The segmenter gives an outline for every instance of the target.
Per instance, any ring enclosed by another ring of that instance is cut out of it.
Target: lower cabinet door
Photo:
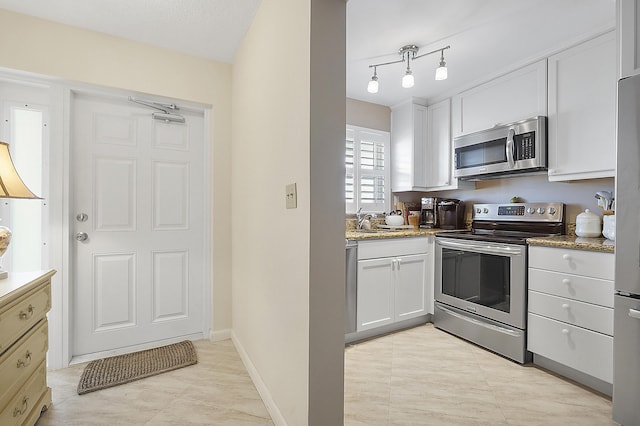
[[[394,278],[396,278],[394,284],[395,308],[395,320],[400,321],[416,317],[427,314],[427,290],[426,285],[427,281],[427,264],[428,256],[424,254],[396,257]]]
[[[609,383],[613,383],[613,337],[534,314],[528,313],[528,350],[562,364]]]
[[[375,328],[394,322],[394,313],[393,276],[395,272],[395,265],[392,258],[378,258],[358,261],[358,276],[357,280],[358,284],[357,295],[357,312],[356,316],[357,320],[356,331],[361,331]]]

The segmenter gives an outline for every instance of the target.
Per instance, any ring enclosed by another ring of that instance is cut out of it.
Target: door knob
[[[77,234],[76,232],[75,239],[78,241],[83,242],[87,240],[88,238],[88,234],[84,232],[78,232]]]

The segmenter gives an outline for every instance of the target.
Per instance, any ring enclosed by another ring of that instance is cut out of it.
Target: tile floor
[[[48,373],[48,383],[53,393],[53,407],[42,414],[37,426],[54,425],[159,425],[274,425],[242,362],[231,340],[212,343],[207,340],[194,342],[198,353],[198,364],[123,385],[78,396],[76,390],[79,379],[86,364],[81,364]]]
[[[596,426],[617,424],[611,420],[611,403],[610,399],[548,373],[532,365],[522,366],[434,328],[431,323],[348,347],[345,353],[345,425],[564,425]]]
[[[345,425],[582,425],[616,425],[611,420],[611,403],[609,399],[532,366],[521,366],[438,330],[429,324],[347,347],[345,353]],[[53,390],[53,408],[42,415],[37,425],[183,425],[196,424],[219,425],[274,425],[230,340],[214,343],[203,341],[196,342],[199,358],[199,364],[121,386],[79,396],[76,389],[84,364],[48,373],[48,381]]]

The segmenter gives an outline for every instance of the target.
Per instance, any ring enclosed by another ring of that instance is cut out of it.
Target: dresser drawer
[[[46,381],[46,366],[43,361],[36,369],[26,382],[4,408],[0,412],[0,424],[4,426],[15,425],[20,425],[29,418],[33,418],[33,410],[37,410],[38,415],[42,407],[39,406],[39,402],[43,394],[47,392]]]
[[[530,246],[528,258],[529,262],[529,267],[596,278],[610,280],[614,279],[615,258],[613,253],[607,253],[581,250],[557,248],[534,246]]]
[[[2,385],[0,388],[0,408],[5,406],[8,401],[15,393],[27,380],[41,363],[45,361],[48,344],[48,328],[46,319],[39,323],[14,345],[8,350],[0,356],[0,382]]]
[[[613,338],[609,336],[557,321],[534,314],[528,313],[528,340],[527,349],[530,351],[609,383],[613,382]]]
[[[529,276],[528,281],[528,289],[540,292],[576,300],[613,308],[614,285],[613,281],[563,273],[554,272],[546,270],[536,269],[530,267],[528,272]]]
[[[596,305],[550,295],[530,290],[528,294],[528,308],[529,312],[584,328],[594,331],[612,336],[613,334],[613,309]]]
[[[51,306],[50,287],[50,281],[44,286],[27,294],[19,299],[15,302],[5,307],[0,313],[0,354],[9,348],[8,347],[41,319],[44,318],[45,314],[49,311]]]

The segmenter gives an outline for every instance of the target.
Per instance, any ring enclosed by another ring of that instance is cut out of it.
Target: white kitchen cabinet
[[[425,100],[413,98],[392,108],[391,117],[391,183],[393,192],[420,190],[426,187],[426,174],[427,118],[427,108]]]
[[[384,240],[360,241],[358,248],[358,257],[357,322],[356,331],[362,331],[376,328],[433,313],[433,237],[421,237]]]
[[[415,98],[409,101],[392,108],[392,192],[413,191],[420,191],[425,192],[458,189],[460,184],[453,176],[452,140],[451,135],[451,100],[447,99],[426,107],[422,101]],[[474,185],[464,182],[466,188]]]
[[[536,116],[547,116],[547,60],[541,60],[456,95],[452,97],[452,125],[453,137],[488,129],[498,124],[504,124],[521,120]]]
[[[612,31],[554,55],[548,59],[549,73],[548,155],[549,165],[548,177],[550,181],[559,181],[611,177],[615,177],[616,155],[616,92],[617,88],[616,45],[616,34]]]
[[[453,143],[451,135],[451,100],[447,99],[427,107],[427,139],[425,171],[425,191],[448,190],[459,188],[459,183],[457,179],[453,177]],[[473,184],[465,182],[461,184],[472,188]]]
[[[640,24],[640,0],[617,0],[618,24],[618,35],[619,43],[618,48],[620,64],[618,77],[623,78],[640,73],[640,31],[637,30]]]
[[[528,350],[547,359],[608,384],[612,384],[613,374],[613,304],[614,282],[614,254],[599,252],[535,246],[530,246],[529,251],[528,333]],[[579,382],[581,377],[571,377]]]

